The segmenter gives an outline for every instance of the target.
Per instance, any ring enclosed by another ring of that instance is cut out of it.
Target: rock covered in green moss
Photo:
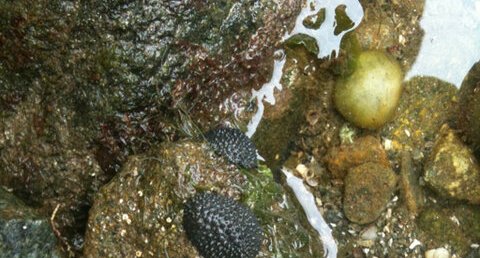
[[[396,186],[397,178],[395,174],[390,168],[386,168],[382,165],[375,163],[369,162],[350,169],[345,179],[344,178],[345,185],[343,205],[344,212],[347,218],[351,221],[360,224],[366,224],[375,221],[386,207]]]
[[[184,228],[189,239],[203,257],[216,258],[235,258],[239,257],[250,258],[254,258],[258,253],[260,248],[262,231],[254,214],[246,207],[232,199],[215,193],[204,192],[197,194],[186,202],[184,211],[183,222]]]
[[[470,243],[469,237],[463,232],[461,227],[450,218],[456,218],[456,216],[449,211],[431,207],[429,207],[420,214],[417,220],[417,224],[420,230],[420,237],[427,246],[439,246],[447,244],[451,246],[454,251],[461,257],[465,257],[467,251],[468,251]]]
[[[480,167],[470,148],[463,143],[449,127],[445,125],[441,128],[439,136],[435,144],[431,154],[425,165],[424,178],[427,184],[440,195],[451,198],[461,200],[465,200],[476,205],[480,203]]]
[[[400,66],[394,59],[379,51],[367,51],[359,54],[352,62],[353,72],[345,78],[338,80],[335,88],[334,99],[336,107],[341,114],[349,121],[359,127],[371,129],[376,129],[381,127],[392,118],[398,105],[402,90],[402,85],[403,75]]]

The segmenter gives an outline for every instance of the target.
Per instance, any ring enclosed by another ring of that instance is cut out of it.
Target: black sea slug
[[[250,210],[234,200],[214,193],[205,192],[197,194],[186,202],[184,211],[183,222],[183,226],[189,239],[203,257],[208,258],[254,258],[259,252],[261,241],[261,229],[255,216]]]
[[[246,168],[253,168],[257,166],[257,154],[255,146],[251,140],[244,133],[238,129],[223,127],[222,127],[209,131],[205,136],[207,140],[217,154],[224,156],[232,163],[242,166]]]

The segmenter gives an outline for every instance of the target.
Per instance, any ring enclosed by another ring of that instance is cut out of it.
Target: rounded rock
[[[464,80],[458,94],[458,109],[457,124],[459,128],[465,135],[468,143],[476,154],[480,159],[480,62],[477,62],[472,68]]]
[[[207,258],[252,258],[256,256],[260,249],[262,231],[254,214],[247,208],[238,203],[232,199],[213,193],[204,192],[196,195],[187,201],[184,211],[183,224],[184,228],[189,239],[201,255]]]
[[[388,203],[396,185],[397,177],[393,171],[389,168],[386,168],[382,165],[376,163],[368,162],[351,169],[350,169],[345,179],[345,188],[343,206],[344,212],[347,218],[354,223],[363,224],[371,223],[377,219]]]
[[[339,112],[349,121],[361,128],[374,129],[379,128],[392,118],[398,105],[402,90],[402,86],[403,74],[399,65],[394,59],[379,51],[368,51],[360,53],[353,63],[353,73],[347,77],[339,80],[336,85],[334,96],[335,105]]]

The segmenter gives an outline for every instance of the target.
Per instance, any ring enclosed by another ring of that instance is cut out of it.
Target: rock
[[[470,148],[463,143],[449,127],[445,125],[441,129],[430,156],[425,165],[424,172],[424,181],[436,192],[442,196],[459,200],[465,200],[473,204],[480,204],[480,168],[478,163]]]
[[[458,218],[460,228],[471,241],[473,243],[480,243],[480,207],[477,205],[473,205],[462,204],[451,207],[453,215],[457,220]]]
[[[317,85],[318,79],[323,74],[311,72],[320,69],[318,64],[313,62],[316,58],[309,55],[304,48],[300,47],[293,49],[287,48],[285,64],[283,68],[282,91],[274,90],[273,95],[275,99],[274,105],[264,102],[265,109],[262,119],[252,138],[256,145],[259,153],[265,160],[266,164],[274,170],[280,167],[288,156],[290,147],[300,136],[299,131],[301,126],[305,120],[304,115],[309,103],[307,100],[317,93],[309,93],[310,88],[314,88],[318,91]],[[313,66],[308,72],[303,72],[306,66]]]
[[[189,141],[174,143],[165,143],[143,155],[132,156],[119,174],[100,190],[97,195],[89,217],[84,250],[84,257],[103,257],[107,255],[122,257],[129,255],[156,256],[164,256],[166,252],[169,257],[197,257],[198,253],[188,240],[182,225],[184,202],[199,191],[209,191],[233,198],[251,209],[258,219],[263,231],[263,240],[258,257],[272,257],[273,253],[288,257],[299,255],[306,257],[313,255],[320,258],[323,254],[322,246],[318,233],[308,225],[303,224],[295,218],[304,216],[302,211],[289,196],[285,197],[284,192],[274,181],[271,171],[262,165],[253,174],[246,170],[241,171],[216,155],[207,145]]]
[[[1,14],[7,20],[16,22],[1,24],[0,29],[1,38],[0,57],[5,63],[0,73],[5,73],[6,88],[11,90],[4,99],[8,102],[15,102],[27,95],[34,82],[47,82],[51,89],[64,95],[62,100],[71,101],[79,110],[79,122],[91,124],[99,117],[104,121],[119,112],[130,117],[134,128],[149,125],[154,126],[140,110],[151,115],[158,114],[158,107],[167,108],[166,99],[174,98],[176,105],[180,103],[204,124],[214,122],[219,116],[226,117],[234,111],[221,112],[220,104],[237,91],[245,87],[249,93],[252,87],[258,87],[268,79],[263,75],[271,69],[271,59],[277,43],[284,35],[287,25],[292,23],[302,4],[296,1],[269,1],[259,4],[245,0],[233,2],[224,0],[209,4],[186,2],[181,3],[149,1],[143,3],[131,2],[120,4],[113,2],[75,4],[57,0],[51,1],[41,0],[32,4],[22,1],[0,3]],[[128,126],[120,115],[117,122],[124,126]],[[51,23],[52,16],[61,22]]]
[[[354,223],[365,224],[375,221],[386,207],[395,188],[397,180],[397,177],[392,170],[376,163],[368,162],[350,169],[344,180],[345,184],[343,207],[344,212],[347,218]]]
[[[41,0],[34,3],[26,1],[0,2],[0,15],[6,22],[0,24],[0,112],[0,177],[0,184],[10,189],[29,204],[42,206],[42,213],[50,215],[57,204],[61,204],[55,222],[62,236],[77,251],[81,250],[85,222],[93,193],[119,171],[128,156],[133,153],[142,153],[160,141],[176,139],[185,119],[179,115],[179,109],[191,111],[189,118],[199,120],[202,128],[232,114],[233,108],[222,109],[225,99],[243,89],[248,103],[252,87],[258,87],[268,79],[265,75],[271,68],[272,57],[278,40],[284,35],[286,25],[293,21],[301,6],[299,1],[267,1],[260,4],[250,1],[220,1],[208,4],[156,1],[119,3],[110,1],[74,3],[70,1]]]
[[[456,218],[454,212],[446,209],[444,210],[433,207],[429,207],[424,209],[419,215],[416,221],[419,229],[419,237],[424,241],[426,246],[441,246],[447,244],[452,247],[452,248],[459,257],[464,257],[467,252],[468,252],[471,241],[469,238],[458,224],[451,219]]]
[[[420,175],[420,171],[417,171],[413,165],[413,162],[411,153],[405,150],[402,154],[401,166],[400,175],[400,182],[401,194],[408,210],[412,216],[416,216],[420,211],[423,207],[425,203],[425,196],[419,182]]]
[[[387,168],[391,166],[386,153],[382,145],[378,139],[372,136],[366,136],[357,139],[351,144],[343,144],[338,147],[331,148],[325,158],[328,168],[333,177],[341,179],[345,177],[349,169],[367,162],[375,162]]]
[[[95,197],[95,201],[90,213],[86,234],[84,253],[85,257],[103,257],[109,255],[116,257],[134,256],[140,252],[147,256],[194,257],[197,252],[186,237],[182,225],[182,217],[183,203],[198,190],[210,190],[236,199],[240,198],[240,189],[246,185],[245,177],[233,166],[228,166],[224,160],[215,156],[206,145],[187,141],[179,143],[168,143],[145,154],[131,157],[120,173],[101,189]]]
[[[467,256],[464,257],[466,258],[476,258],[480,257],[480,248],[476,247],[478,248],[475,248],[469,252]]]
[[[431,249],[425,252],[425,258],[449,258],[451,257],[450,252],[446,249],[442,247],[441,248],[433,249]]]
[[[458,127],[467,136],[467,141],[472,147],[478,158],[480,158],[480,62],[477,62],[471,69],[465,78],[458,93],[458,114],[456,122]]]
[[[365,15],[357,29],[355,29],[354,33],[362,49],[378,49],[385,50],[398,60],[402,60],[401,64],[404,71],[408,71],[416,59],[415,58],[418,54],[423,36],[418,33],[421,29],[419,21],[423,13],[424,1],[391,1],[389,7],[385,9],[384,2],[372,1],[362,1],[361,3],[365,10]],[[398,17],[398,20],[393,20],[389,17]]]
[[[381,52],[375,51],[367,51],[359,54],[353,61],[353,73],[344,78],[339,79],[337,82],[334,95],[334,101],[337,109],[346,119],[358,127],[372,129],[377,129],[381,127],[392,118],[398,105],[402,91],[402,85],[403,75],[399,64],[392,58]]]
[[[57,241],[48,219],[40,217],[35,211],[28,207],[20,200],[0,187],[0,257],[54,257],[64,257],[57,247]]]
[[[73,126],[73,112],[67,108],[54,101],[50,102],[37,96],[32,96],[17,107],[16,113],[0,124],[0,168],[0,185],[12,190],[14,194],[30,205],[38,207],[43,215],[50,216],[58,206],[58,211],[54,222],[60,234],[70,246],[65,248],[80,251],[82,247],[86,219],[94,194],[103,183],[110,179],[100,168],[96,161],[93,153],[88,150],[87,141],[84,136],[78,133]]]
[[[401,160],[401,154],[403,150],[423,153],[424,156],[429,156],[431,149],[431,145],[437,136],[442,125],[449,122],[453,116],[457,104],[455,100],[457,92],[457,88],[453,85],[435,78],[429,77],[414,77],[403,84],[404,89],[398,109],[396,117],[388,126],[382,129],[382,135],[387,135],[392,142],[392,154],[397,160]]]

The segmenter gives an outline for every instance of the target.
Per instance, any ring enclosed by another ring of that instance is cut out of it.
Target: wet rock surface
[[[7,257],[64,257],[57,247],[57,240],[53,231],[47,218],[43,218],[35,211],[27,206],[20,200],[12,194],[0,188],[0,257]]]
[[[345,183],[343,207],[346,217],[351,221],[360,224],[366,224],[375,221],[386,207],[396,186],[397,181],[397,177],[392,170],[375,163],[365,163],[349,170],[349,171],[345,179]]]
[[[300,210],[281,208],[278,203],[283,202],[279,186],[274,183],[270,170],[256,173],[241,172],[234,166],[226,164],[224,160],[218,157],[205,145],[188,141],[187,142],[166,144],[143,155],[131,157],[122,171],[96,195],[94,205],[90,212],[84,251],[85,257],[136,255],[140,253],[148,257],[162,255],[166,253],[171,257],[194,257],[197,253],[186,237],[182,224],[184,202],[196,192],[211,191],[239,200],[252,209],[259,219],[265,239],[258,257],[270,257],[274,254],[288,255],[297,254],[321,254],[323,250],[318,250],[320,244],[314,233],[295,219],[301,214]],[[288,200],[289,205],[294,205]]]
[[[391,122],[391,126],[386,127],[382,129],[382,133],[389,141],[391,152],[399,154],[401,150],[409,150],[415,153],[419,153],[426,158],[432,149],[433,142],[436,138],[442,125],[450,122],[454,113],[456,105],[456,89],[453,85],[431,77],[417,77],[411,79],[404,84],[404,92],[399,104],[399,110],[395,119]]]
[[[137,85],[125,89],[133,104],[139,101],[143,103],[157,104],[159,99],[172,101],[174,105],[190,112],[195,121],[205,124],[220,120],[218,115],[222,114],[218,108],[225,99],[246,85],[257,87],[267,80],[263,77],[257,77],[257,69],[269,69],[269,63],[275,43],[281,35],[283,24],[293,19],[299,5],[292,2],[283,1],[275,3],[269,1],[259,4],[249,1],[232,2],[227,0],[204,3],[184,2],[165,2],[151,1],[143,3],[132,2],[116,3],[107,1],[83,5],[85,18],[96,29],[92,32],[100,38],[100,42],[114,50],[111,57],[114,60],[126,60],[129,66],[118,64],[117,75],[112,78],[114,84],[125,82],[129,85]],[[103,77],[111,83],[111,78]]]
[[[60,238],[78,251],[83,243],[83,232],[88,210],[91,204],[93,195],[108,178],[98,165],[92,152],[88,150],[87,143],[84,137],[77,133],[72,126],[73,114],[68,108],[62,106],[55,102],[43,103],[39,97],[31,97],[16,108],[17,113],[8,119],[1,125],[0,144],[0,184],[9,189],[29,205],[38,207],[43,215],[49,216],[58,208],[57,215],[53,222],[58,229]]]
[[[19,0],[0,3],[0,133],[0,183],[34,208],[42,220],[50,223],[65,250],[72,249],[80,256],[87,213],[94,193],[111,178],[115,178],[98,195],[99,202],[91,214],[99,214],[100,207],[114,217],[96,219],[114,232],[89,232],[90,236],[106,236],[124,245],[133,255],[151,256],[152,242],[161,247],[154,251],[163,256],[165,243],[175,242],[183,246],[171,252],[195,252],[180,235],[179,222],[174,220],[181,211],[179,193],[189,196],[198,190],[222,189],[252,210],[259,219],[265,237],[258,257],[320,257],[324,255],[317,232],[313,231],[301,209],[290,193],[273,181],[271,170],[260,164],[256,171],[241,171],[244,177],[240,187],[216,187],[223,178],[190,178],[191,185],[178,182],[178,170],[165,174],[165,182],[148,173],[149,180],[162,186],[173,203],[142,202],[142,195],[159,200],[143,175],[134,176],[135,168],[160,166],[149,158],[163,156],[172,161],[176,153],[158,154],[161,149],[179,150],[183,143],[179,139],[198,135],[221,124],[234,125],[242,129],[256,110],[251,98],[251,88],[257,89],[271,77],[272,54],[275,49],[285,48],[287,60],[282,79],[283,91],[275,91],[276,106],[265,105],[265,115],[254,138],[271,168],[279,167],[290,156],[295,155],[294,169],[300,163],[307,168],[302,175],[339,244],[339,257],[423,257],[426,250],[444,247],[455,257],[478,257],[478,204],[461,208],[456,201],[426,190],[425,208],[418,209],[417,220],[411,219],[416,206],[414,184],[431,151],[442,124],[454,125],[461,139],[475,150],[476,111],[475,76],[469,76],[467,89],[458,95],[453,85],[428,77],[410,79],[405,84],[395,118],[377,132],[369,132],[349,125],[333,107],[332,97],[336,79],[343,73],[350,55],[369,50],[385,51],[397,59],[404,71],[408,71],[416,57],[422,37],[419,19],[425,1],[361,1],[365,14],[360,26],[346,37],[338,58],[329,60],[316,58],[317,46],[312,46],[313,39],[302,37],[283,46],[278,41],[292,25],[302,1],[171,1],[38,1]],[[393,170],[407,177],[398,197],[394,196],[374,222],[365,225],[349,222],[342,208],[344,180],[330,177],[324,155],[334,147],[367,134],[381,140]],[[307,26],[319,26],[326,15],[324,10],[303,22]],[[342,12],[343,5],[335,10],[339,27],[352,25]],[[152,208],[141,203],[167,208],[166,217],[158,221]],[[88,240],[90,248],[85,254],[98,255],[96,245],[103,247],[97,240]],[[412,152],[411,170],[402,159],[404,151]],[[208,160],[228,171],[238,172],[220,161]],[[151,225],[145,223],[130,207],[149,217]],[[375,238],[368,234],[372,225],[377,229]],[[199,167],[193,160],[185,172]],[[443,215],[429,213],[431,209],[442,210]],[[105,244],[113,248],[117,243],[112,241]],[[136,185],[147,189],[139,193]],[[129,203],[117,204],[128,197]],[[43,240],[51,241],[50,232]],[[203,147],[189,153],[204,151]],[[93,171],[97,177],[86,176]],[[142,242],[147,234],[149,243]],[[435,223],[438,216],[445,218]]]
[[[316,99],[321,98],[317,87],[323,88],[325,85],[318,85],[324,76],[328,76],[325,70],[320,67],[321,63],[317,60],[311,60],[315,56],[302,47],[291,45],[286,50],[286,57],[284,69],[285,77],[281,80],[284,87],[281,91],[274,90],[275,106],[265,102],[265,108],[264,115],[260,124],[252,138],[256,145],[260,154],[265,160],[267,165],[274,170],[281,166],[288,156],[292,146],[302,135],[297,133],[301,130],[301,126],[307,119],[305,115],[308,109],[312,109]],[[316,119],[326,119],[319,109],[314,109]]]
[[[277,41],[284,33],[284,27],[294,18],[300,7],[299,2],[289,1],[256,3],[249,1],[218,1],[210,3],[148,1],[141,3],[126,1],[74,2],[70,1],[0,2],[0,14],[4,18],[0,24],[0,116],[3,120],[0,127],[4,133],[0,137],[2,167],[0,184],[12,190],[29,204],[39,207],[44,215],[50,215],[58,206],[58,212],[54,223],[59,229],[59,236],[66,245],[65,249],[81,250],[86,217],[93,193],[119,171],[129,155],[144,152],[159,142],[176,140],[181,135],[189,135],[184,125],[194,120],[206,128],[233,113],[232,107],[221,105],[225,98],[244,88],[249,94],[251,87],[257,87],[267,80],[271,57]]]
[[[159,148],[153,149],[145,155],[132,156],[119,174],[106,185],[101,190],[96,196],[94,205],[90,211],[84,253],[85,257],[101,257],[110,255],[114,257],[125,256],[135,256],[139,251],[145,256],[157,256],[166,254],[171,257],[195,257],[196,252],[193,246],[189,244],[182,227],[182,216],[183,204],[194,192],[204,190],[215,191],[219,193],[236,199],[240,198],[240,189],[245,186],[246,182],[244,177],[235,167],[229,166],[221,159],[215,159],[213,152],[208,151],[208,147],[192,142],[186,142],[177,144],[167,144]]]
[[[431,248],[436,248],[434,242],[440,243],[439,242],[447,243],[452,246],[452,249],[457,253],[463,257],[469,249],[471,240],[469,236],[462,231],[462,227],[460,223],[456,223],[457,217],[450,211],[438,208],[430,207],[420,214],[417,221],[422,234],[426,234],[430,238],[426,238],[426,245]],[[453,220],[450,218],[456,218]]]
[[[478,162],[470,149],[460,141],[453,130],[446,126],[441,128],[439,137],[435,143],[430,157],[425,165],[424,178],[426,183],[439,195],[459,200],[465,200],[476,205],[480,203],[480,168]]]
[[[401,64],[404,71],[408,71],[414,62],[419,49],[417,48],[421,43],[421,38],[422,29],[420,26],[420,21],[424,6],[424,1],[393,1],[389,3],[383,2],[360,1],[365,9],[365,16],[355,33],[358,37],[359,43],[363,49],[384,49],[396,58],[402,60]]]

